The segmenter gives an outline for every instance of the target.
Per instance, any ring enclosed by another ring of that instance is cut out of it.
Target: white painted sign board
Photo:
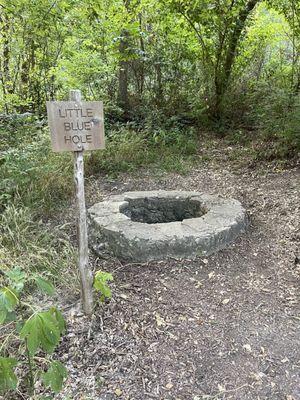
[[[104,128],[103,105],[102,101],[52,101],[47,103],[47,109],[48,119],[51,135],[51,139],[53,151],[57,152],[68,151],[77,151],[101,149],[105,148]]]

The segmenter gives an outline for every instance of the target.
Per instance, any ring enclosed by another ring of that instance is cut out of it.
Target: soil
[[[68,330],[57,355],[67,366],[69,375],[63,391],[56,399],[89,400],[146,400],[150,399],[171,400],[233,399],[240,400],[300,400],[300,319],[299,298],[300,258],[299,248],[300,234],[300,215],[299,198],[300,176],[298,167],[280,168],[274,164],[260,165],[233,163],[226,158],[232,148],[212,150],[209,162],[201,163],[185,176],[172,173],[157,173],[145,170],[135,174],[122,174],[117,180],[104,177],[89,179],[87,183],[87,201],[88,207],[108,195],[131,190],[148,190],[161,189],[199,191],[236,198],[247,208],[251,221],[249,231],[224,250],[210,257],[193,260],[168,260],[143,264],[126,264],[105,255],[103,259],[90,256],[93,269],[110,271],[114,277],[112,301],[98,306],[91,321],[81,314],[77,305],[67,307]]]

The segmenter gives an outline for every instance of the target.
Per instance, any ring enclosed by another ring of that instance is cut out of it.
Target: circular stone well
[[[168,191],[151,191],[147,192],[127,192],[121,195],[115,195],[102,202],[96,204],[88,210],[91,224],[91,237],[94,249],[101,255],[104,247],[115,256],[128,261],[143,262],[171,257],[176,258],[193,258],[200,255],[207,255],[222,249],[246,229],[248,220],[245,210],[237,200],[231,199],[194,192]]]

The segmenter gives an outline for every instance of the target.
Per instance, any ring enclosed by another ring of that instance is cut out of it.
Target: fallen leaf
[[[208,274],[209,279],[210,279],[215,276],[215,272],[212,272]]]
[[[177,337],[171,333],[170,332],[166,332],[167,336],[168,336],[172,339],[174,340],[178,340],[178,337]]]
[[[165,326],[166,324],[165,320],[158,314],[155,314],[156,322],[156,323],[158,327]]]
[[[223,305],[225,305],[229,303],[230,301],[230,299],[226,298],[228,299],[224,299],[222,302]]]
[[[244,345],[243,346],[243,347],[246,351],[251,352],[252,350],[250,344],[246,344]]]
[[[289,361],[290,360],[286,357],[280,361],[283,363],[285,363]]]
[[[120,397],[122,394],[123,393],[121,389],[120,388],[116,388],[115,391],[116,396]]]
[[[250,375],[257,381],[261,381],[261,376],[260,378],[259,374],[253,373]]]
[[[219,392],[225,392],[226,388],[225,390],[225,387],[219,384],[218,383],[218,388]]]
[[[167,389],[169,390],[173,388],[173,384],[171,383],[167,383],[166,386]]]

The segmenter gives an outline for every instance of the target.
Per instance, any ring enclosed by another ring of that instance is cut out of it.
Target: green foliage
[[[19,293],[23,290],[25,284],[32,282],[36,283],[37,287],[41,292],[52,296],[55,290],[53,284],[49,281],[39,275],[35,273],[30,273],[23,271],[20,267],[16,267],[12,269],[4,272],[13,290]]]
[[[69,265],[75,262],[75,251],[69,242],[69,238],[64,228],[59,227],[49,227],[40,220],[37,220],[33,217],[34,211],[27,208],[17,208],[13,205],[9,205],[0,216],[0,268],[7,274],[10,279],[10,285],[16,290],[22,289],[24,282],[24,278],[30,278],[31,285],[37,285],[44,286],[44,290],[51,292],[51,283],[49,288],[41,279],[51,280],[62,283],[68,281],[68,285],[75,280],[75,275],[72,279],[69,270]],[[39,279],[34,279],[35,273],[38,273]],[[18,266],[21,271],[18,272],[15,266]]]
[[[56,318],[56,313],[52,310],[45,312],[41,312],[33,315],[26,321],[20,333],[20,338],[26,340],[28,349],[31,356],[32,356],[37,352],[38,348],[40,348],[47,353],[51,354],[60,341],[60,336],[64,329],[61,332],[61,327],[59,322]]]
[[[259,121],[261,127],[264,145],[260,154],[258,154],[258,158],[263,159],[291,159],[299,154],[300,150],[300,97],[296,99],[291,103],[291,99],[284,100],[284,104],[280,101],[283,99],[277,96],[272,103],[263,106]]]
[[[45,386],[49,386],[53,392],[58,393],[62,388],[64,379],[67,377],[67,371],[63,364],[62,364],[58,361],[53,361],[50,366],[47,372],[43,374],[42,375],[42,379]]]
[[[4,392],[10,390],[15,390],[17,386],[17,377],[14,372],[14,368],[15,368],[17,364],[17,360],[13,358],[7,357],[0,357],[0,392]]]
[[[48,297],[54,294],[53,282],[70,282],[70,265],[74,265],[75,253],[69,239],[71,227],[50,225],[48,217],[57,212],[69,201],[73,191],[71,153],[56,154],[52,152],[45,117],[45,100],[66,99],[71,88],[80,88],[86,100],[103,100],[105,105],[107,149],[85,155],[86,176],[102,173],[112,175],[144,168],[185,173],[196,159],[199,148],[198,132],[212,127],[229,142],[243,145],[229,155],[232,160],[246,158],[246,154],[264,159],[296,157],[300,149],[300,6],[296,0],[246,0],[214,2],[207,0],[132,0],[128,1],[108,0],[99,1],[49,0],[1,0],[0,73],[0,269],[0,322],[8,331],[1,348],[3,355],[0,359],[0,389],[4,391],[17,389],[17,378],[14,371],[18,361],[29,377],[28,398],[34,391],[34,381],[41,378],[45,386],[55,392],[60,390],[66,375],[66,368],[49,356],[57,346],[65,329],[64,319],[58,309],[36,310],[28,295],[28,305],[22,297],[36,288]],[[101,302],[112,297],[109,283],[114,278],[108,273],[100,271],[95,275],[94,288],[99,291]],[[20,344],[20,357],[12,358],[11,339]],[[258,149],[249,146],[252,141],[259,144]]]
[[[184,134],[188,125],[198,123],[201,129],[214,121],[213,127],[224,131],[241,129],[250,125],[256,129],[261,128],[260,113],[263,101],[270,103],[282,97],[282,92],[293,102],[297,100],[300,90],[300,31],[298,2],[286,0],[248,0],[213,2],[209,0],[159,0],[104,1],[99,2],[64,0],[53,2],[42,0],[37,5],[27,0],[17,0],[12,8],[11,1],[3,0],[3,17],[0,22],[3,33],[0,42],[3,59],[0,68],[0,107],[5,113],[31,111],[35,114],[24,118],[13,117],[0,128],[4,140],[0,145],[0,208],[12,201],[22,201],[23,205],[38,207],[50,211],[70,195],[72,165],[67,154],[60,156],[51,154],[47,131],[34,115],[44,115],[46,99],[66,99],[70,88],[80,88],[86,100],[100,99],[104,100],[106,120],[112,125],[108,128],[109,144],[103,158],[98,154],[88,165],[92,174],[101,171],[114,173],[133,169],[156,161],[153,143],[167,158],[160,166],[168,170],[174,168],[180,171],[187,169],[178,156],[180,146],[185,157],[195,154],[193,144],[185,141],[185,134],[181,135],[180,143],[174,144],[174,128],[176,124]],[[294,119],[285,135],[294,153],[297,140],[295,112],[289,115]],[[110,129],[118,121],[134,123],[134,127],[121,128],[117,126]],[[274,134],[271,139],[284,146],[285,140],[278,140],[278,135]],[[264,132],[274,121],[268,120],[263,127]],[[275,121],[281,115],[274,112]],[[173,160],[171,155],[175,150],[176,156]]]
[[[111,297],[111,290],[107,283],[108,282],[113,281],[113,277],[110,273],[102,271],[97,271],[94,278],[94,282],[93,285],[96,290],[100,292],[100,301],[104,303],[105,299],[110,299]]]
[[[0,289],[0,323],[2,324],[6,319],[8,314],[14,311],[19,301],[17,295],[12,288],[6,287],[4,287]]]
[[[198,149],[198,143],[196,133],[191,129],[184,129],[175,128],[171,130],[163,129],[158,129],[151,131],[141,131],[135,128],[129,129],[123,127],[110,132],[106,144],[106,149],[103,151],[96,151],[86,158],[86,174],[93,175],[105,172],[112,175],[120,172],[133,171],[146,166],[149,168],[170,171],[184,172],[189,169],[189,166]]]
[[[11,286],[5,286],[0,289],[0,324],[7,324],[10,328],[15,330],[14,338],[20,340],[20,362],[16,358],[6,357],[0,357],[0,391],[4,392],[17,389],[18,379],[14,372],[14,369],[18,363],[25,364],[22,360],[24,348],[27,356],[29,383],[28,393],[33,394],[35,377],[39,375],[34,369],[36,364],[35,356],[37,352],[51,355],[59,343],[62,335],[65,333],[65,322],[63,316],[57,308],[53,307],[46,311],[34,311],[28,318],[28,312],[26,308],[33,310],[33,306],[24,302],[21,298],[21,294],[29,283],[35,282],[40,290],[47,294],[53,294],[54,288],[52,284],[45,279],[35,274],[29,275],[17,267],[12,270],[6,272],[6,280]],[[62,387],[63,382],[66,377],[66,368],[60,363],[54,360],[46,373],[42,375],[42,379],[45,385],[50,387],[54,392],[58,392]],[[13,318],[8,318],[10,313],[14,313]],[[15,322],[13,328],[10,322]],[[13,336],[13,330],[8,337]],[[5,351],[12,351],[10,347]],[[3,351],[3,344],[0,350]],[[50,362],[46,358],[45,361]]]
[[[35,281],[40,290],[44,292],[49,295],[53,295],[54,291],[54,287],[51,282],[48,281],[42,278],[37,275],[35,275],[34,278]]]
[[[5,272],[6,275],[12,288],[13,288],[18,292],[22,291],[23,290],[26,278],[26,273],[23,271],[22,271],[20,267],[15,267],[14,269],[6,271]]]
[[[65,201],[71,193],[72,183],[72,163],[70,163],[70,154],[65,154],[60,156],[53,153],[50,144],[50,136],[48,130],[32,119],[26,119],[12,124],[0,124],[0,133],[3,137],[1,142],[0,149],[0,211],[9,203],[19,204],[30,207],[34,205],[36,212],[40,211],[44,213],[55,209],[56,205]]]

